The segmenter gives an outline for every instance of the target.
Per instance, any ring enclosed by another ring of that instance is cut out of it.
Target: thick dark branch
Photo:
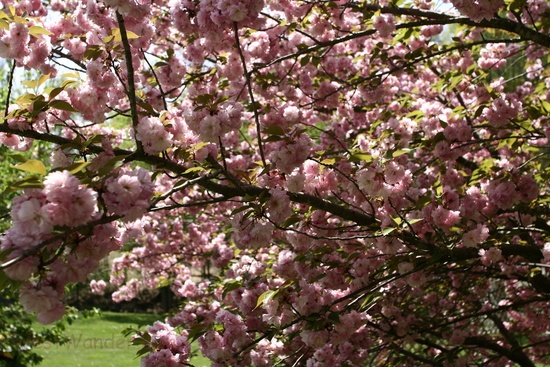
[[[371,11],[379,11],[382,13],[405,16],[410,16],[422,19],[441,21],[437,23],[430,22],[425,24],[460,24],[475,27],[504,30],[517,35],[523,39],[531,41],[545,47],[550,48],[550,35],[545,34],[518,22],[509,19],[497,17],[489,20],[484,20],[477,22],[465,17],[457,17],[452,15],[412,8],[404,8],[389,6],[381,6],[374,4],[360,4],[355,8]]]
[[[342,206],[312,195],[306,194],[288,192],[289,199],[294,202],[308,205],[320,210],[323,210],[344,219],[363,226],[367,226],[374,229],[379,227],[378,221],[372,216]],[[213,181],[212,177],[205,177],[196,181],[196,184],[210,191],[221,195],[228,199],[235,197],[248,195],[254,197],[258,196],[263,193],[267,194],[265,189],[260,187],[249,185],[242,185],[239,187],[224,185]],[[159,156],[148,155],[141,152],[133,152],[121,149],[114,149],[115,156],[127,156],[126,161],[139,161],[147,163],[160,168],[169,170],[179,175],[183,176],[187,168],[177,163]],[[6,123],[0,125],[0,132],[31,138],[38,140],[50,142],[59,145],[75,145],[74,141],[55,135],[42,133],[31,130],[18,130],[10,128]],[[89,152],[98,154],[104,151],[100,146],[90,144],[85,147]],[[198,177],[186,175],[190,180]]]
[[[465,338],[464,345],[471,345],[479,347],[490,350],[497,353],[499,355],[507,358],[523,367],[535,367],[535,364],[520,350],[510,350],[492,341],[480,336],[473,336]]]
[[[417,9],[390,7],[382,7],[370,4],[365,6],[374,10],[381,10],[382,13],[390,13],[396,15],[408,15],[428,19],[442,21],[440,24],[460,24],[475,27],[503,30],[517,35],[525,41],[531,41],[544,47],[550,48],[550,35],[542,33],[519,22],[507,18],[495,17],[489,20],[485,19],[477,22],[465,17],[457,17],[450,15],[441,13],[425,11]]]
[[[124,50],[127,72],[127,78],[128,86],[127,93],[129,101],[133,128],[136,135],[137,135],[137,126],[139,122],[138,116],[136,95],[134,75],[134,68],[133,66],[131,49],[127,35],[124,20],[121,14],[116,10],[116,15],[119,27],[121,38],[122,43]],[[139,151],[143,151],[142,145],[140,141],[136,139],[136,143]]]
[[[16,65],[16,63],[14,59],[12,62],[12,66],[10,71],[8,87],[7,95],[5,103],[5,107],[4,116],[5,118],[8,114],[8,113],[13,85],[13,79],[15,71]]]
[[[530,40],[537,44],[550,49],[550,35],[545,34],[537,31],[522,24],[513,21],[509,19],[499,18],[494,18],[490,20],[484,20],[478,23],[472,21],[468,19],[464,19],[459,23],[461,24],[486,28],[490,28],[504,30],[516,34],[525,40]]]
[[[510,244],[503,244],[497,247],[502,251],[502,255],[506,257],[513,256],[519,256],[531,262],[538,262],[544,257],[540,249],[540,248],[534,246]],[[472,259],[479,258],[479,248],[455,248],[445,255],[442,259],[453,262],[459,262]]]

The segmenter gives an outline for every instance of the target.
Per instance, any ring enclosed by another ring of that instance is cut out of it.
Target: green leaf
[[[210,103],[213,101],[214,97],[212,94],[202,94],[197,96],[192,100],[195,102],[201,105],[205,105]]]
[[[112,30],[111,35],[104,38],[104,43],[109,43],[112,39],[116,42],[121,42],[122,38],[121,33],[119,28],[116,28]],[[127,30],[126,29],[126,33],[127,39],[136,39],[140,37],[135,33],[131,31]]]
[[[38,99],[34,101],[32,105],[32,111],[31,116],[37,116],[38,114],[47,110],[48,103],[44,100],[42,99]]]
[[[15,182],[11,184],[3,191],[2,195],[5,195],[11,193],[16,192],[22,189],[31,188],[43,188],[43,183],[36,177],[38,176],[29,176],[31,177],[26,177],[25,179]]]
[[[223,287],[223,292],[222,296],[224,299],[227,294],[228,293],[232,291],[242,287],[242,281],[236,280],[233,279],[226,282]]]
[[[48,100],[50,101],[52,100],[58,95],[65,90],[63,89],[65,88],[58,87],[53,89],[49,92]]]
[[[45,74],[47,75],[41,75],[39,79],[38,80],[38,86],[40,86],[50,79],[50,74]]]
[[[113,41],[115,37],[112,35],[108,35],[110,36],[107,36],[103,38],[103,42],[107,44]]]
[[[107,174],[112,171],[115,166],[120,162],[124,160],[127,156],[128,155],[119,155],[110,159],[98,172],[98,176],[103,176]]]
[[[148,103],[142,100],[140,100],[136,102],[136,104],[152,115],[158,114],[157,113],[152,106]]]
[[[424,220],[424,218],[417,218],[408,220],[407,219],[407,223],[410,225],[412,225],[416,223],[420,222]]]
[[[380,294],[376,293],[370,293],[366,295],[364,300],[361,305],[360,309],[363,310],[365,310],[371,307],[371,305],[378,301],[381,297],[382,298]]]
[[[244,211],[248,209],[251,209],[251,207],[247,205],[243,205],[245,206],[242,206],[233,210],[231,213],[232,216],[239,213]]]
[[[328,316],[328,320],[332,322],[334,324],[338,324],[340,321],[339,313],[337,312],[330,312]]]
[[[368,163],[372,162],[374,158],[373,157],[373,156],[367,153],[355,153],[351,155],[351,159],[353,160],[364,161]]]
[[[266,302],[274,298],[280,291],[279,289],[275,290],[269,290],[261,294],[258,298],[257,303],[255,308],[257,308],[265,302]]]
[[[83,58],[85,59],[89,59],[94,60],[100,57],[103,51],[101,47],[98,45],[93,45],[88,47],[84,53]]]
[[[140,357],[146,354],[147,354],[153,350],[152,347],[147,345],[140,349],[136,354],[137,357]]]
[[[8,278],[4,272],[5,271],[0,270],[0,291],[1,291],[10,286],[13,282],[10,278]]]
[[[20,153],[12,153],[8,155],[10,156],[9,157],[14,160],[21,163],[25,163],[28,159],[23,155]]]
[[[543,109],[544,109],[547,114],[550,114],[550,102],[549,102],[545,100],[541,100],[541,104]]]
[[[263,129],[263,133],[271,135],[274,135],[281,136],[285,135],[283,128],[277,125],[273,125],[271,126],[267,126],[267,127]]]
[[[29,34],[32,36],[36,37],[40,35],[52,35],[53,33],[46,29],[40,26],[33,26],[29,27]]]
[[[62,100],[53,100],[49,102],[49,106],[56,109],[61,110],[72,112],[79,112],[67,102]]]
[[[69,171],[73,175],[83,170],[88,166],[92,163],[91,162],[83,161],[78,161],[62,169]]]
[[[207,332],[207,327],[203,324],[199,324],[195,325],[189,330],[188,339],[192,342],[199,338],[199,337]]]
[[[3,19],[0,19],[0,29],[9,30],[9,23]]]
[[[403,149],[395,151],[392,153],[392,157],[394,157],[395,158],[405,154],[407,154],[412,150],[410,149]]]
[[[200,166],[195,166],[197,167],[191,167],[186,170],[183,174],[185,175],[191,173],[204,171],[205,170],[204,168]]]
[[[38,160],[29,160],[26,162],[18,165],[12,166],[10,167],[17,169],[28,172],[41,175],[45,175],[46,173],[46,168],[44,164],[40,161]]]
[[[330,166],[335,164],[336,163],[336,159],[334,158],[329,158],[322,160],[320,163],[323,165]]]
[[[397,229],[394,227],[387,227],[385,228],[381,231],[382,235],[386,236],[390,234],[391,233]]]
[[[282,225],[282,227],[286,228],[291,226],[292,225],[301,221],[302,219],[301,217],[295,214],[292,215],[292,216],[285,221]]]

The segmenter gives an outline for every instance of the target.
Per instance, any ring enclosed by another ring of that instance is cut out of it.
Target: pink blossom
[[[15,199],[11,214],[14,224],[13,231],[20,232],[24,232],[28,235],[38,235],[50,233],[53,229],[52,221],[45,207],[45,199],[39,200],[39,197],[27,197],[23,196]]]
[[[506,125],[509,121],[517,116],[522,106],[521,102],[517,101],[516,99],[499,97],[493,101],[492,107],[483,112],[490,124],[496,127],[501,127]]]
[[[46,285],[39,285],[35,283],[27,282],[21,286],[19,293],[19,301],[27,312],[33,312],[37,313],[37,318],[39,322],[46,324],[58,320],[65,312],[64,306],[60,299],[60,294],[52,286]]]
[[[102,295],[104,294],[107,283],[103,280],[95,281],[97,280],[91,280],[90,283],[91,292],[95,294]]]
[[[67,171],[56,171],[47,175],[44,182],[44,191],[46,198],[49,202],[44,206],[44,210],[48,212],[53,225],[57,225],[75,227],[86,223],[90,220],[97,210],[96,201],[97,193],[81,184],[77,178]]]
[[[140,119],[140,120],[135,133],[136,139],[141,142],[146,153],[153,155],[155,155],[169,148],[172,144],[172,137],[159,118],[151,117],[152,118],[147,117]]]
[[[30,149],[32,145],[32,139],[24,138],[18,136],[13,134],[7,133],[0,133],[0,143],[5,145],[18,151],[26,151]]]
[[[287,174],[291,173],[296,168],[300,166],[307,158],[313,145],[312,141],[306,134],[300,134],[297,138],[288,143],[283,141],[283,142],[276,144],[269,156],[269,157],[278,169]]]
[[[29,279],[33,273],[37,271],[40,259],[35,256],[28,256],[13,264],[3,270],[10,279],[23,281]],[[13,259],[21,255],[23,253],[19,250],[14,250],[3,260],[8,261]]]
[[[542,251],[543,257],[546,262],[550,262],[550,243],[545,243],[543,248]]]
[[[502,182],[494,181],[489,185],[487,189],[490,202],[496,206],[501,209],[508,209],[519,202],[520,197],[517,191],[516,185],[512,182],[508,181]]]
[[[482,263],[486,266],[488,266],[503,259],[502,255],[502,251],[500,249],[493,247],[492,247],[487,250],[483,249],[479,249],[479,254],[481,258]]]
[[[160,350],[151,352],[150,354],[143,358],[142,358],[140,366],[143,367],[180,367],[181,365],[178,356],[174,355],[170,350],[166,349],[162,349]]]
[[[521,201],[528,203],[534,200],[538,197],[539,193],[539,186],[531,175],[522,175],[518,181],[517,186],[517,190]]]
[[[270,223],[265,223],[258,220],[243,219],[242,216],[237,216],[232,222],[234,232],[232,238],[238,248],[258,248],[270,245],[272,238],[272,233],[275,227]]]
[[[65,201],[69,201],[74,192],[78,191],[80,183],[77,178],[67,171],[57,171],[49,174],[46,177],[44,181],[44,192],[48,201],[59,202]]]
[[[464,15],[470,18],[475,21],[480,21],[484,19],[489,19],[493,18],[496,13],[504,6],[504,0],[451,0],[451,2],[454,6],[457,9]]]
[[[434,222],[434,224],[442,228],[447,229],[457,224],[460,220],[460,211],[448,210],[440,206],[432,212],[431,216]]]
[[[482,243],[488,238],[489,234],[489,230],[485,225],[479,224],[476,228],[465,233],[462,237],[462,242],[465,247],[476,247]]]
[[[381,37],[388,37],[392,34],[395,29],[395,17],[391,14],[384,14],[373,17],[373,26],[378,32]]]
[[[106,181],[106,189],[103,198],[108,210],[116,214],[124,216],[126,221],[130,221],[138,219],[147,209],[153,193],[153,186],[149,172],[141,168],[137,168],[131,171],[121,171],[118,176],[112,177]]]
[[[224,339],[218,332],[212,331],[208,331],[205,335],[201,336],[198,340],[200,349],[202,354],[213,361],[222,362],[230,358],[231,355],[230,352],[225,349],[225,344]]]
[[[316,331],[310,330],[305,330],[300,333],[300,336],[303,342],[310,347],[315,348],[319,348],[328,342],[329,334],[327,330]]]
[[[466,331],[462,329],[455,329],[452,333],[451,337],[449,338],[449,342],[453,345],[459,345],[463,344],[467,335]]]
[[[286,192],[278,188],[270,189],[271,198],[266,202],[266,207],[269,214],[269,219],[277,224],[282,224],[292,213],[291,203],[289,198]]]
[[[61,319],[65,313],[66,311],[65,307],[60,301],[55,307],[49,310],[40,312],[37,312],[36,317],[36,318],[38,322],[47,325],[45,324],[50,324]]]
[[[8,59],[16,59],[20,61],[30,53],[30,50],[28,46],[29,40],[29,31],[27,26],[21,22],[11,22],[9,25],[9,31],[0,38],[0,57]]]

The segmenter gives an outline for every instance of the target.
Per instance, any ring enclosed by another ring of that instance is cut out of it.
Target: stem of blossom
[[[127,92],[130,105],[132,124],[135,133],[137,136],[137,126],[139,122],[137,108],[137,104],[134,75],[134,70],[132,60],[132,55],[123,17],[117,10],[116,15],[121,37],[121,41],[123,46],[127,71],[127,76],[128,88]],[[139,140],[135,139],[138,153],[143,151],[143,146]]]
[[[247,69],[246,62],[244,55],[242,51],[239,37],[238,32],[238,26],[237,22],[233,22],[233,27],[235,38],[236,45],[241,61],[243,68],[244,74],[246,79],[246,83],[249,94],[250,100],[254,113],[254,117],[256,125],[256,130],[258,141],[259,152],[262,160],[263,167],[267,167],[267,165],[264,154],[261,133],[261,127],[259,119],[259,115],[251,84],[250,74]]]
[[[148,60],[144,51],[141,49],[142,54],[145,61],[151,70],[151,71],[156,82],[160,92],[160,96],[162,97],[163,107],[164,105],[164,110],[168,110],[167,102],[165,97],[166,95],[159,80],[155,71],[153,67]]]

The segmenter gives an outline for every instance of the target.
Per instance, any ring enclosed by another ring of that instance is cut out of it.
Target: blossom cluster
[[[148,327],[147,331],[151,337],[151,346],[157,349],[141,360],[141,367],[154,367],[158,366],[177,367],[188,363],[190,352],[190,344],[187,338],[186,332],[180,334],[176,333],[175,329],[168,324],[157,321],[153,325]]]
[[[113,214],[122,216],[125,221],[132,221],[138,218],[145,213],[150,203],[154,191],[154,187],[149,172],[142,168],[137,168],[131,171],[121,171],[106,180],[105,185],[105,191],[102,196],[107,209]]]

